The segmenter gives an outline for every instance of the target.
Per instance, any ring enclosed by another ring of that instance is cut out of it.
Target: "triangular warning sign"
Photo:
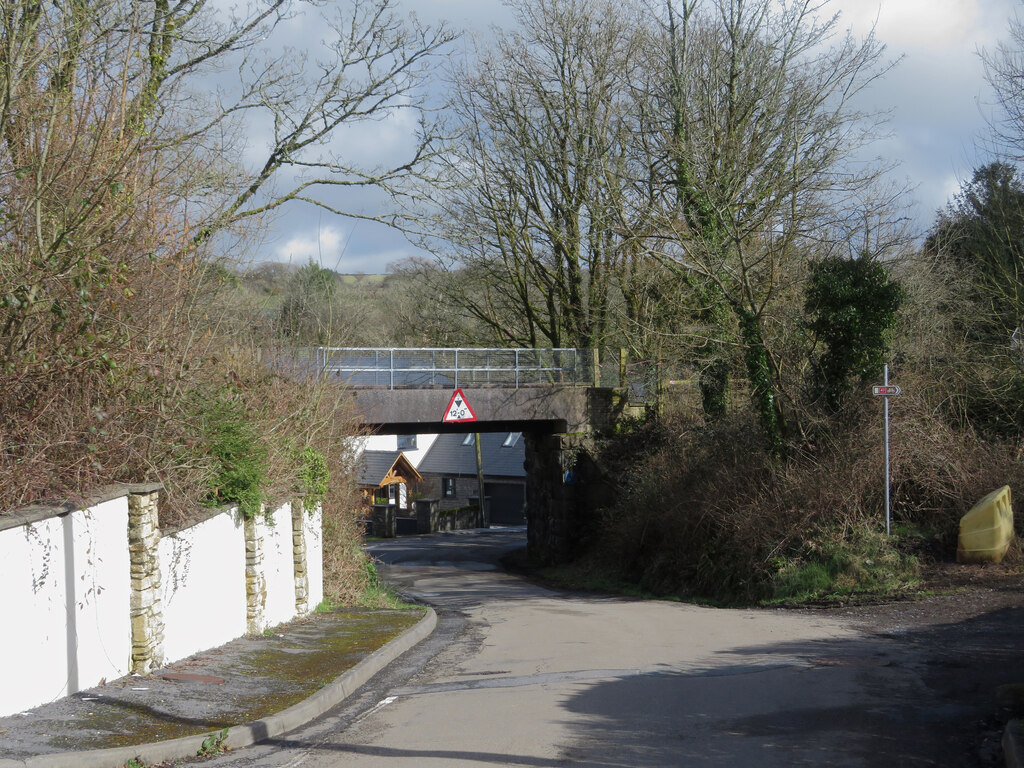
[[[460,387],[453,394],[442,420],[445,423],[471,422],[476,421],[477,417]]]

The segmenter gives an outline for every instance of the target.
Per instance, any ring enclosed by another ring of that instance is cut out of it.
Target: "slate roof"
[[[475,445],[463,445],[465,434],[440,434],[417,468],[421,474],[450,475],[460,475],[471,476],[476,474]],[[503,447],[503,443],[509,435],[506,431],[498,433],[484,433],[480,434],[483,474],[488,477],[525,478],[526,474],[524,467],[525,454],[524,439],[521,435],[513,447]]]
[[[391,469],[402,455],[402,451],[364,451],[361,459],[357,485],[378,487],[383,481]]]

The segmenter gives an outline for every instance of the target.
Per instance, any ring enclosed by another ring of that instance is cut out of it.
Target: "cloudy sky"
[[[981,147],[992,99],[983,78],[979,49],[991,49],[1006,36],[1009,18],[1024,8],[1020,0],[831,0],[831,7],[842,13],[841,24],[862,36],[876,23],[876,33],[891,57],[903,56],[896,68],[872,88],[870,97],[877,108],[891,109],[890,136],[872,145],[872,154],[899,163],[894,180],[914,186],[913,214],[919,228],[924,229],[976,166],[989,159]],[[402,235],[379,224],[349,220],[296,205],[273,223],[263,246],[253,259],[303,264],[311,259],[329,268],[346,273],[387,271],[390,264],[417,253]],[[485,33],[491,24],[507,24],[512,15],[500,0],[400,0],[401,5],[429,24],[444,19],[454,28]],[[408,146],[413,121],[399,118],[352,132],[344,138],[347,150],[367,158],[392,158]],[[352,202],[368,213],[380,202],[366,194]]]

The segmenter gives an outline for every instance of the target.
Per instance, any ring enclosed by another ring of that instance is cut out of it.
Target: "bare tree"
[[[808,0],[669,0],[646,7],[582,3],[577,0],[530,0],[517,5],[522,32],[501,34],[493,49],[478,53],[472,69],[456,74],[455,103],[464,142],[448,156],[454,187],[443,207],[444,248],[435,248],[466,276],[457,302],[491,328],[497,341],[598,346],[612,337],[652,344],[659,331],[681,335],[706,346],[709,398],[721,402],[730,348],[742,351],[754,402],[771,446],[780,451],[787,429],[785,372],[771,342],[772,313],[781,300],[796,301],[791,284],[804,276],[803,262],[849,246],[856,226],[880,215],[869,194],[881,170],[857,162],[856,155],[873,136],[881,120],[854,108],[855,97],[888,69],[881,45],[870,35],[862,42],[840,33],[838,16],[826,16],[827,3]],[[653,257],[681,283],[670,292],[677,312],[669,319],[660,309]]]
[[[237,100],[214,111],[215,121],[230,115],[244,120],[261,119],[273,126],[265,157],[254,173],[246,174],[236,194],[200,233],[200,237],[223,226],[270,212],[292,201],[308,203],[336,215],[377,220],[394,226],[398,220],[396,212],[367,213],[342,207],[325,196],[331,189],[369,187],[396,198],[410,192],[403,183],[420,176],[440,147],[439,122],[429,118],[430,107],[423,82],[454,35],[443,27],[433,28],[402,18],[394,8],[395,0],[353,0],[346,5],[325,4],[321,28],[325,35],[319,49],[287,50],[269,61],[247,56],[240,71],[241,92]],[[360,126],[368,127],[409,112],[418,116],[418,130],[406,155],[388,165],[366,166],[346,151],[338,133]],[[285,187],[277,190],[275,180]]]
[[[617,290],[617,274],[631,246],[622,226],[632,174],[630,144],[635,116],[630,103],[629,81],[635,75],[642,34],[629,5],[577,0],[535,0],[517,5],[518,32],[499,32],[492,49],[478,49],[474,63],[454,74],[454,113],[462,134],[446,159],[450,187],[438,217],[440,237],[427,245],[462,276],[449,287],[460,289],[456,301],[488,328],[496,343],[591,347],[605,342]]]
[[[118,96],[117,115],[104,115],[126,133],[147,136],[150,146],[175,154],[176,167],[202,170],[179,191],[190,199],[198,241],[233,223],[271,211],[293,200],[311,203],[337,214],[361,217],[368,215],[338,208],[322,194],[331,187],[374,187],[396,195],[403,180],[415,175],[434,150],[438,137],[426,117],[427,99],[422,86],[427,70],[453,36],[445,27],[431,28],[398,16],[392,0],[357,0],[336,4],[273,0],[219,13],[208,0],[130,2],[126,0],[83,0],[67,4],[34,3],[27,0],[0,0],[0,119],[7,147],[16,154],[29,90],[48,103],[35,105],[43,114],[73,88]],[[341,150],[336,141],[339,130],[376,122],[408,112],[420,115],[420,131],[407,156],[387,167],[364,166]],[[251,161],[250,171],[236,158],[225,157],[229,149],[238,152],[237,137],[243,126],[266,122],[270,129],[262,160]],[[318,14],[317,40],[297,50],[282,39],[288,23],[307,11]],[[222,70],[237,67],[237,81],[232,85]],[[210,82],[221,86],[211,93]]]
[[[997,111],[989,123],[997,150],[1015,162],[1020,162],[1024,157],[1024,23],[1018,16],[1009,20],[1008,38],[999,43],[994,50],[982,51],[981,55],[985,70],[985,77],[995,96]]]
[[[220,397],[220,388],[266,392],[273,376],[254,362],[249,328],[236,324],[212,290],[233,277],[211,261],[223,243],[216,238],[296,200],[339,213],[363,215],[333,202],[326,190],[349,185],[397,195],[434,150],[435,134],[428,124],[421,78],[452,35],[402,18],[391,1],[252,0],[229,11],[209,0],[0,0],[0,399],[5,404],[0,419],[0,503],[19,503],[57,489],[83,489],[98,481],[189,475],[201,487],[210,457],[197,454],[197,404]],[[387,167],[374,167],[345,149],[344,130],[411,113],[424,118],[408,156]],[[283,38],[304,11],[320,15],[315,38],[296,53]],[[268,140],[245,147],[246,130],[264,119]]]
[[[662,258],[683,276],[695,275],[709,284],[733,317],[743,349],[752,398],[771,446],[780,451],[787,429],[780,365],[766,339],[765,320],[794,262],[831,246],[822,238],[850,213],[850,200],[877,179],[877,169],[856,166],[854,155],[874,133],[878,120],[853,108],[853,99],[887,69],[882,46],[870,35],[862,41],[838,34],[838,16],[822,17],[826,2],[769,0],[669,0],[666,5],[651,91],[656,111],[663,116],[665,239]]]

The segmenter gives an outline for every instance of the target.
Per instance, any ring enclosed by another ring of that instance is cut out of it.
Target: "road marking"
[[[360,715],[356,720],[357,722],[375,713],[397,700],[398,696],[389,696],[380,701],[373,707]]]

